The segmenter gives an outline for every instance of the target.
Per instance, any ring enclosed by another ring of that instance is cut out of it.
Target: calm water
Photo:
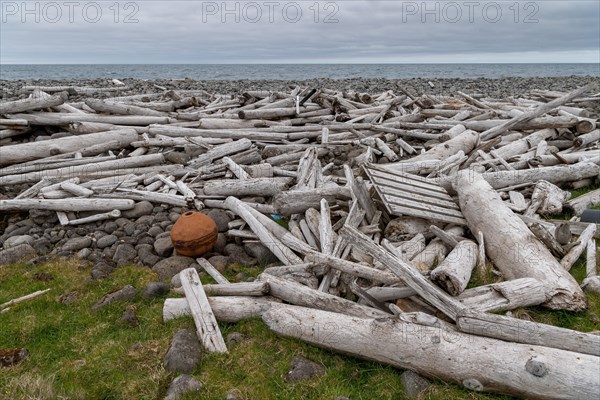
[[[245,64],[225,65],[205,64],[187,65],[183,64],[169,65],[113,65],[109,64],[93,65],[0,65],[0,79],[8,80],[31,79],[89,79],[102,78],[173,79],[189,77],[198,80],[274,79],[293,80],[316,78],[385,78],[394,79],[423,77],[428,78],[478,78],[524,77],[583,76],[600,76],[600,64],[284,64],[263,64],[253,65]]]

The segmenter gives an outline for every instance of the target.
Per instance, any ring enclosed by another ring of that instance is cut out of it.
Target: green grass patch
[[[58,260],[36,266],[16,265],[0,266],[0,303],[41,289],[52,288],[50,292],[32,301],[14,306],[9,312],[0,315],[0,348],[26,347],[31,354],[28,359],[15,366],[0,370],[0,399],[162,399],[173,376],[163,368],[162,361],[175,331],[182,328],[194,329],[192,318],[183,318],[166,323],[162,322],[163,299],[144,300],[139,297],[131,303],[116,302],[94,313],[91,307],[107,293],[132,283],[139,291],[148,283],[158,279],[149,268],[134,266],[119,267],[109,279],[94,281],[89,278],[89,267],[76,260]],[[276,336],[258,318],[233,324],[220,324],[223,334],[238,332],[244,336],[243,342],[230,346],[228,355],[205,354],[199,367],[192,374],[204,383],[202,394],[191,394],[184,399],[223,399],[234,387],[243,399],[334,399],[341,395],[354,399],[399,399],[404,397],[399,370],[373,362],[364,361],[320,349],[295,340]],[[524,310],[536,320],[585,331],[600,329],[599,321],[593,317],[600,314],[600,296],[590,295],[590,310],[579,314],[550,311],[539,308]],[[506,399],[510,397],[469,392],[456,385],[435,380],[431,388],[422,395],[422,399]],[[294,383],[286,382],[284,378],[294,356],[303,356],[324,366],[328,372],[320,378]],[[139,327],[131,328],[120,322],[123,313],[128,307],[135,310],[140,322]],[[230,273],[244,272],[253,277],[262,267],[241,267]],[[582,264],[574,266],[576,276],[581,275]],[[69,304],[61,302],[67,297],[75,300]]]

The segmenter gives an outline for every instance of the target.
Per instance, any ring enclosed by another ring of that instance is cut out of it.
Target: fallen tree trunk
[[[459,242],[446,258],[431,273],[431,280],[440,286],[453,296],[456,296],[462,293],[467,286],[471,276],[471,273],[476,264],[477,260],[478,248],[477,244],[469,240],[464,240]]]
[[[257,297],[225,296],[223,297],[209,297],[208,300],[214,314],[218,321],[231,323],[235,323],[245,319],[259,317],[274,304],[278,304],[273,298]],[[191,311],[186,298],[169,298],[165,300],[163,308],[163,318],[164,322],[177,318],[185,316],[191,316]]]
[[[20,113],[25,111],[36,110],[44,108],[54,107],[63,104],[68,98],[68,94],[64,92],[51,96],[37,96],[33,95],[26,99],[7,102],[0,102],[0,114],[9,114]]]
[[[552,166],[526,170],[512,171],[501,171],[484,173],[483,177],[494,189],[498,189],[530,182],[536,182],[541,180],[545,180],[552,183],[558,183],[570,181],[575,181],[590,177],[596,177],[600,172],[600,166],[588,161],[578,163],[566,166]]]
[[[513,343],[456,332],[442,325],[428,326],[391,319],[379,320],[358,318],[340,314],[300,307],[279,306],[265,312],[262,317],[267,326],[276,333],[286,337],[292,337],[323,348],[405,369],[410,369],[424,375],[457,383],[470,390],[495,392],[536,399],[590,399],[600,397],[600,359],[595,356],[539,346]]]
[[[253,196],[273,196],[286,190],[292,181],[292,178],[249,178],[251,179],[239,180],[226,179],[224,180],[211,180],[206,182],[204,188],[204,194],[211,196],[234,196],[238,197]]]
[[[27,211],[33,209],[53,211],[71,211],[75,212],[86,211],[100,211],[125,210],[132,209],[136,203],[132,200],[124,199],[99,199],[77,198],[61,199],[56,200],[50,199],[22,199],[0,200],[0,211]]]
[[[580,216],[586,209],[591,208],[597,205],[600,205],[600,189],[596,189],[585,194],[572,199],[565,202],[563,205],[567,210],[572,211],[575,215]]]
[[[454,188],[458,194],[460,207],[472,232],[481,231],[485,239],[485,246],[488,257],[507,280],[529,277],[537,279],[545,285],[550,300],[544,304],[552,309],[563,309],[577,311],[585,309],[586,305],[585,297],[574,278],[565,270],[549,251],[526,226],[524,222],[511,211],[502,200],[496,191],[479,174],[468,171],[461,171],[454,182]]]
[[[38,141],[8,146],[4,146],[0,147],[0,166],[15,164],[43,158],[59,154],[72,152],[89,146],[101,144],[114,140],[118,142],[119,147],[127,147],[132,142],[138,139],[138,135],[136,131],[131,129],[124,129],[83,135],[66,137],[42,141]]]

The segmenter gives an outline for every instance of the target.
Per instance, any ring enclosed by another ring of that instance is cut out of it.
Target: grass
[[[109,279],[94,281],[89,278],[89,267],[79,261],[62,259],[35,266],[17,264],[0,266],[0,303],[41,289],[52,288],[50,292],[35,300],[14,306],[9,312],[0,315],[0,348],[27,348],[31,354],[29,358],[10,368],[3,368],[0,374],[0,399],[162,399],[173,376],[163,368],[162,361],[175,331],[182,328],[194,329],[191,317],[162,323],[162,299],[144,300],[139,297],[132,303],[114,303],[94,313],[90,308],[105,294],[130,283],[139,289],[158,278],[150,269],[136,266],[126,266],[117,269]],[[205,354],[200,366],[192,373],[204,383],[201,399],[223,399],[230,390],[235,388],[244,399],[334,399],[340,395],[354,399],[395,399],[404,397],[399,370],[394,368],[325,351],[295,340],[276,336],[259,320],[248,320],[233,324],[220,324],[223,334],[238,332],[246,337],[243,342],[230,347],[229,355]],[[290,384],[283,379],[294,356],[303,356],[325,366],[328,371],[324,377]],[[504,397],[472,393],[454,385],[436,381],[422,399],[499,399]],[[131,328],[119,321],[126,308],[135,309],[140,322],[139,327]],[[257,274],[259,267],[235,267],[251,276]],[[61,302],[67,295],[76,300],[69,304]],[[199,398],[197,394],[185,398]]]
[[[14,306],[9,312],[0,315],[0,349],[26,347],[31,356],[18,365],[0,370],[0,398],[19,400],[74,399],[163,399],[170,381],[175,377],[163,368],[162,361],[175,331],[182,328],[194,329],[191,317],[162,323],[162,299],[144,300],[138,296],[132,303],[114,303],[94,313],[91,308],[104,294],[132,283],[138,290],[158,278],[149,268],[134,266],[119,267],[108,279],[94,281],[90,279],[89,267],[80,261],[62,259],[35,266],[17,264],[0,266],[0,303],[48,287],[52,291],[32,301]],[[241,343],[231,346],[227,355],[206,354],[193,374],[204,383],[201,399],[223,399],[232,388],[244,399],[334,399],[341,395],[354,399],[397,399],[405,397],[398,369],[322,350],[295,340],[276,336],[258,319],[220,325],[223,335],[236,331],[246,337]],[[600,295],[588,293],[589,309],[580,313],[547,310],[540,306],[512,311],[515,316],[586,332],[600,330]],[[422,395],[421,399],[510,399],[505,396],[469,392],[456,385],[434,380],[432,386]],[[294,356],[303,356],[326,367],[327,375],[308,381],[289,383],[283,379]],[[248,276],[257,276],[265,266],[252,267],[233,265],[223,274],[231,280],[241,271]],[[119,321],[126,308],[135,309],[140,322],[139,327],[131,328]],[[498,279],[489,272],[474,276],[468,287],[494,282]],[[570,271],[579,283],[584,279],[585,263],[582,257]],[[574,192],[573,198],[586,192],[594,187]],[[212,278],[203,275],[203,283],[213,283]],[[75,299],[70,305],[61,302],[67,297]],[[199,394],[190,394],[185,399],[199,399]]]

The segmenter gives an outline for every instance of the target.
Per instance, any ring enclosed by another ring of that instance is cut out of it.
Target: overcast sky
[[[370,63],[583,62],[600,63],[600,1],[472,1],[440,2],[404,1],[303,1],[269,0],[226,2],[218,1],[84,1],[66,0],[29,2],[0,0],[0,61],[7,64],[22,63],[330,63]]]

